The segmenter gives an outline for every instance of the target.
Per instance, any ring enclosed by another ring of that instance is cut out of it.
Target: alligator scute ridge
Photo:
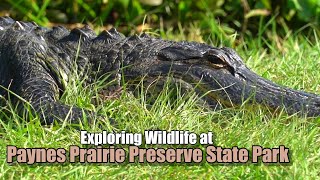
[[[246,67],[242,60],[234,50],[225,47],[221,48],[213,47],[206,44],[194,42],[176,42],[152,37],[144,33],[126,37],[113,28],[107,31],[103,31],[97,35],[87,24],[82,28],[77,28],[69,30],[61,26],[50,28],[41,27],[33,22],[16,21],[9,17],[0,17],[0,95],[9,98],[8,89],[30,103],[37,114],[38,113],[43,124],[52,124],[55,120],[68,118],[73,124],[82,121],[84,115],[92,117],[91,112],[77,107],[71,107],[60,102],[60,95],[65,89],[65,84],[70,80],[70,76],[75,70],[79,74],[85,71],[89,74],[88,82],[95,78],[111,72],[110,80],[116,80],[117,87],[123,74],[127,80],[147,77],[166,76],[171,73],[175,78],[189,84],[201,81],[201,90],[195,92],[204,93],[203,89],[212,91],[204,99],[211,105],[221,104],[225,106],[238,105],[249,99],[249,102],[259,103],[274,109],[284,107],[288,114],[299,114],[307,116],[320,116],[320,96],[280,86],[259,76]],[[20,101],[13,96],[14,102]]]

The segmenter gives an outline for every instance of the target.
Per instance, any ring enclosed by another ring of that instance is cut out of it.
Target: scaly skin
[[[39,115],[43,124],[52,124],[55,119],[68,119],[73,123],[77,123],[83,119],[85,113],[90,119],[93,115],[88,111],[75,107],[70,107],[59,102],[60,95],[65,89],[65,84],[70,81],[71,76],[75,71],[82,79],[84,74],[89,75],[88,82],[108,73],[112,74],[111,78],[116,80],[120,85],[120,79],[123,74],[125,80],[135,80],[145,78],[150,79],[160,76],[165,77],[172,73],[174,78],[185,83],[186,87],[191,87],[201,81],[200,85],[196,86],[196,90],[200,95],[212,90],[204,99],[211,105],[221,104],[225,106],[234,106],[239,105],[245,101],[260,103],[274,109],[284,107],[289,114],[298,113],[308,116],[320,116],[320,97],[316,95],[283,87],[262,78],[248,69],[236,52],[228,48],[217,48],[204,44],[193,42],[174,42],[151,37],[145,34],[138,36],[125,37],[113,29],[101,32],[98,36],[87,26],[69,31],[63,27],[55,27],[51,29],[40,27],[34,23],[16,21],[8,17],[1,17],[0,22],[0,92],[2,96],[9,97],[8,89],[15,94],[28,101]],[[15,96],[11,95],[15,103],[19,101]]]

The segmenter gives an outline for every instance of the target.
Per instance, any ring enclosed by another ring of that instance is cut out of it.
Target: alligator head
[[[288,114],[297,114],[311,117],[320,116],[320,96],[310,93],[291,89],[274,83],[268,80],[263,78],[252,71],[246,66],[240,56],[232,48],[217,48],[194,42],[181,42],[171,46],[160,50],[157,54],[152,64],[137,66],[142,68],[134,69],[127,76],[133,78],[138,75],[142,76],[146,76],[146,79],[159,76],[165,77],[171,73],[174,79],[185,87],[194,89],[201,96],[205,94],[204,98],[212,107],[220,106],[231,107],[240,106],[243,102],[256,103],[264,105],[274,110],[284,108]]]

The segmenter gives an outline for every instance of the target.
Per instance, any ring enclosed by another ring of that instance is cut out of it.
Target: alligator
[[[77,73],[80,80],[85,78],[85,83],[90,83],[110,73],[109,80],[115,81],[115,86],[121,86],[123,81],[163,78],[171,75],[173,79],[182,84],[185,88],[193,88],[200,96],[205,94],[204,99],[208,104],[214,106],[218,104],[224,107],[238,106],[245,102],[261,104],[272,109],[282,108],[289,114],[299,114],[309,117],[315,117],[320,115],[320,96],[314,94],[288,88],[274,83],[265,79],[253,72],[246,66],[241,58],[233,49],[225,47],[218,48],[203,43],[183,41],[179,42],[153,37],[145,33],[126,37],[114,28],[96,34],[88,25],[70,30],[62,26],[58,26],[51,28],[42,27],[33,22],[16,21],[9,17],[0,17],[0,94],[3,99],[10,99],[14,104],[24,100],[32,106],[35,113],[39,115],[42,124],[51,124],[59,120],[67,119],[72,123],[78,123],[86,117],[91,118],[94,114],[90,111],[74,106],[65,105],[59,99],[66,88],[66,84],[73,78],[72,74]]]

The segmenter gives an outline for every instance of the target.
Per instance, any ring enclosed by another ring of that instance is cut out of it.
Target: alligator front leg
[[[31,107],[37,115],[39,115],[42,124],[52,124],[56,120],[67,120],[77,124],[84,119],[84,113],[89,119],[92,115],[88,112],[76,107],[71,107],[60,102],[59,101],[59,90],[55,75],[49,68],[50,64],[47,53],[48,46],[44,41],[37,37],[28,35],[22,36],[20,40],[16,40],[14,44],[8,44],[8,55],[2,57],[4,66],[9,68],[10,76],[6,78],[11,80],[10,84],[5,84],[4,86],[9,88],[8,93],[15,103],[21,102],[21,98],[30,103]],[[19,103],[20,110],[25,112],[25,108],[21,107],[21,103]]]
[[[54,80],[48,73],[42,72],[38,72],[34,74],[30,74],[30,78],[26,79],[18,86],[17,91],[17,95],[24,99],[28,101],[33,109],[39,116],[42,124],[48,125],[54,123],[55,120],[58,120],[58,122],[65,120],[69,121],[74,124],[77,124],[84,119],[84,115],[85,113],[88,119],[91,119],[89,112],[81,109],[77,107],[73,107],[63,104],[58,101],[58,91],[57,86]],[[20,110],[25,111],[25,107]]]

